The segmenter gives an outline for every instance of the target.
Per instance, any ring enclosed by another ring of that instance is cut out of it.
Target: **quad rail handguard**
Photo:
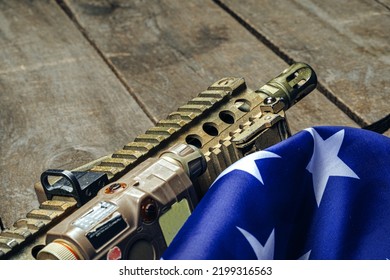
[[[71,171],[47,172],[43,174],[43,184],[37,183],[35,187],[40,205],[39,209],[34,209],[8,229],[3,230],[0,234],[0,257],[8,259],[64,259],[66,255],[78,259],[109,259],[122,258],[126,259],[159,258],[183,222],[217,177],[225,168],[246,155],[266,148],[288,138],[291,134],[286,118],[285,111],[317,87],[317,77],[312,68],[305,63],[295,63],[257,90],[249,90],[243,78],[227,77],[216,82],[197,96],[126,145],[121,150]],[[198,154],[194,162],[184,160],[180,149]],[[85,183],[75,182],[87,173],[97,180]],[[65,177],[49,184],[48,176],[57,175]]]

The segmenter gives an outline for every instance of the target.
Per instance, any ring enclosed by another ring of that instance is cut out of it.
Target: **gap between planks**
[[[88,35],[86,31],[82,26],[77,20],[73,12],[63,0],[56,0],[56,2],[64,12],[70,19],[81,33],[87,41],[95,50],[102,59],[124,87],[127,91],[134,99],[138,105],[147,116],[151,120],[154,125],[157,125],[158,119],[152,115],[152,113],[148,110],[146,105],[142,101],[134,92],[134,91],[126,81],[126,80],[99,48],[95,43]]]
[[[382,134],[386,132],[390,127],[390,115],[387,116],[371,124],[368,123],[364,120],[350,108],[345,104],[340,101],[320,80],[318,83],[317,90],[321,93],[330,101],[334,104],[343,112],[360,126],[365,129],[377,132]],[[257,39],[283,60],[290,65],[296,62],[295,60],[282,50],[268,38],[245,20],[226,5],[219,0],[211,0],[220,7],[231,16],[250,33]],[[378,3],[385,7],[385,8],[390,9],[387,5],[379,0],[374,0]]]

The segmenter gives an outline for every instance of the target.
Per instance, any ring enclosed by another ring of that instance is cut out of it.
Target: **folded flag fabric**
[[[163,259],[332,259],[390,259],[390,138],[367,130],[345,127],[314,127],[302,131],[270,148],[249,155],[230,166],[217,178],[163,255]]]

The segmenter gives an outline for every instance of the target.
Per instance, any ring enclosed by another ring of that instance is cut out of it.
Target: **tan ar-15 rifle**
[[[15,222],[12,228],[3,230],[0,234],[0,258],[8,259],[158,259],[188,216],[216,178],[226,167],[248,154],[264,149],[285,139],[291,135],[286,118],[285,111],[313,90],[317,84],[316,74],[309,65],[297,62],[257,90],[248,89],[243,78],[227,77],[218,81],[184,105],[118,151],[74,170],[48,170],[42,174],[41,181],[35,187],[40,204],[39,209],[32,210],[23,218]]]

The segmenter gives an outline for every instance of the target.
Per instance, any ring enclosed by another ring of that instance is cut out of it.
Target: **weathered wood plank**
[[[155,1],[123,2],[113,5],[106,2],[65,0],[70,13],[85,31],[87,35],[96,45],[138,97],[150,113],[156,120],[162,118],[219,78],[230,75],[244,77],[251,88],[260,86],[286,68],[287,64],[261,43],[218,6],[211,1]],[[318,92],[314,92],[289,113],[293,132],[312,125],[326,124],[356,125],[338,109]]]
[[[85,39],[71,21],[54,1],[8,1],[0,3],[0,159],[0,216],[7,227],[37,205],[33,184],[38,181],[41,172],[49,168],[73,168],[119,149],[152,124],[116,77]]]
[[[388,99],[390,91],[390,31],[390,11],[382,1],[340,1],[336,0],[326,1],[315,0],[287,1],[276,0],[259,2],[254,0],[242,1],[222,0],[223,4],[246,23],[253,28],[281,53],[296,61],[305,61],[316,69],[320,82],[329,96],[334,102],[363,126],[374,123],[386,117],[390,112]]]
[[[376,2],[377,2],[383,6],[385,8],[390,10],[390,0],[376,0]]]

